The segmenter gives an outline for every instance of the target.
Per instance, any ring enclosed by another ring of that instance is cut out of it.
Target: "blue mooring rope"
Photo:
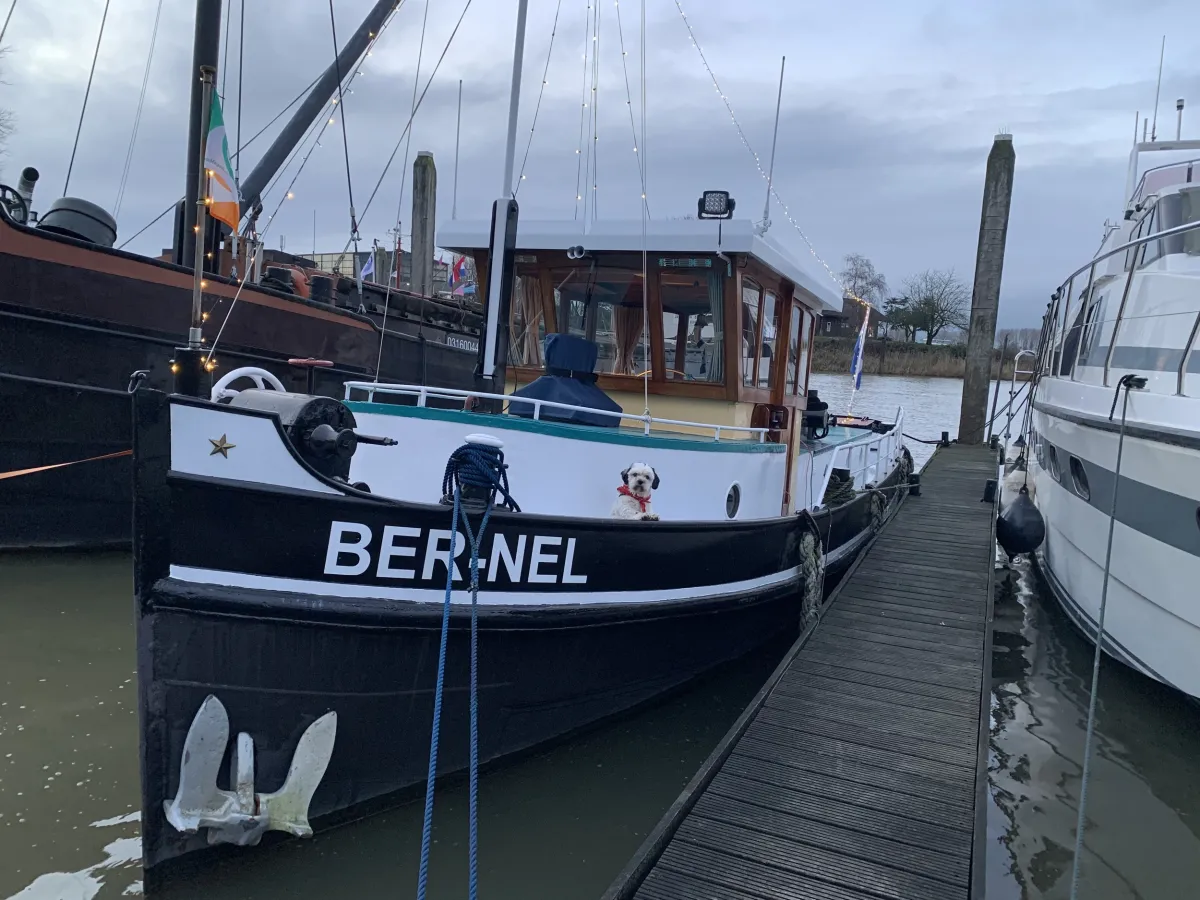
[[[418,900],[425,900],[431,843],[433,806],[453,578],[457,524],[461,521],[471,546],[470,569],[471,613],[470,632],[470,679],[469,702],[470,729],[469,782],[469,900],[477,899],[478,801],[478,637],[477,604],[479,581],[479,549],[498,491],[503,497],[503,507],[519,512],[520,508],[509,492],[505,463],[500,448],[479,444],[465,444],[453,452],[448,462],[443,482],[443,494],[453,497],[452,527],[447,567],[447,584],[443,609],[421,848],[417,893]],[[461,502],[463,484],[488,489],[487,500],[477,533],[473,532]]]

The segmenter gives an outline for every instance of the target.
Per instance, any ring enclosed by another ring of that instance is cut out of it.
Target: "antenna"
[[[1165,34],[1162,39],[1162,45],[1160,51],[1160,62],[1156,87],[1156,91],[1154,115],[1154,120],[1151,129],[1151,141],[1156,140],[1156,125],[1162,76],[1163,61],[1165,54]]]
[[[781,101],[786,55],[781,58],[781,68],[777,100],[777,104],[770,161],[767,182],[767,189],[761,233],[765,233],[770,226],[769,212],[772,188],[773,171],[781,106]]]
[[[1185,104],[1184,98],[1179,98],[1176,103],[1177,115],[1177,126],[1176,141],[1181,141],[1182,123],[1182,117]]]
[[[1134,143],[1137,143],[1137,125],[1141,118],[1140,115],[1140,110],[1135,112],[1134,135]]]
[[[1149,123],[1149,119],[1144,117],[1143,119],[1142,140],[1143,144],[1147,141],[1148,135]]]

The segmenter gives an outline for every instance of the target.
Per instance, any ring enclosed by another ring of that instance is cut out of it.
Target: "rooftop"
[[[819,303],[823,309],[841,310],[842,300],[840,288],[833,279],[813,272],[769,235],[760,235],[750,220],[688,220],[652,220],[646,223],[646,249],[654,253],[738,253],[750,255],[790,280]],[[641,252],[643,248],[643,223],[639,220],[614,220],[595,223],[586,231],[574,220],[522,220],[518,221],[517,250],[566,250],[574,245],[598,252]],[[436,239],[437,246],[458,252],[488,248],[491,222],[483,220],[453,220],[439,224]]]

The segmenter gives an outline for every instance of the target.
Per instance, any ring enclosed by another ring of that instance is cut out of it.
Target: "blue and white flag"
[[[374,275],[374,269],[375,265],[374,258],[374,251],[368,257],[367,261],[363,265],[360,274],[360,279],[366,279],[369,277]]]
[[[860,390],[864,364],[865,343],[867,335],[870,307],[868,306],[864,311],[863,320],[853,352],[852,360],[851,373],[854,379],[854,391]]]

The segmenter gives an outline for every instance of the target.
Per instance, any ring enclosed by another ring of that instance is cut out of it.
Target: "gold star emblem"
[[[219,453],[224,457],[228,459],[228,451],[236,446],[227,442],[227,437],[224,433],[219,440],[215,439],[209,439],[213,448],[209,455],[215,455]]]

